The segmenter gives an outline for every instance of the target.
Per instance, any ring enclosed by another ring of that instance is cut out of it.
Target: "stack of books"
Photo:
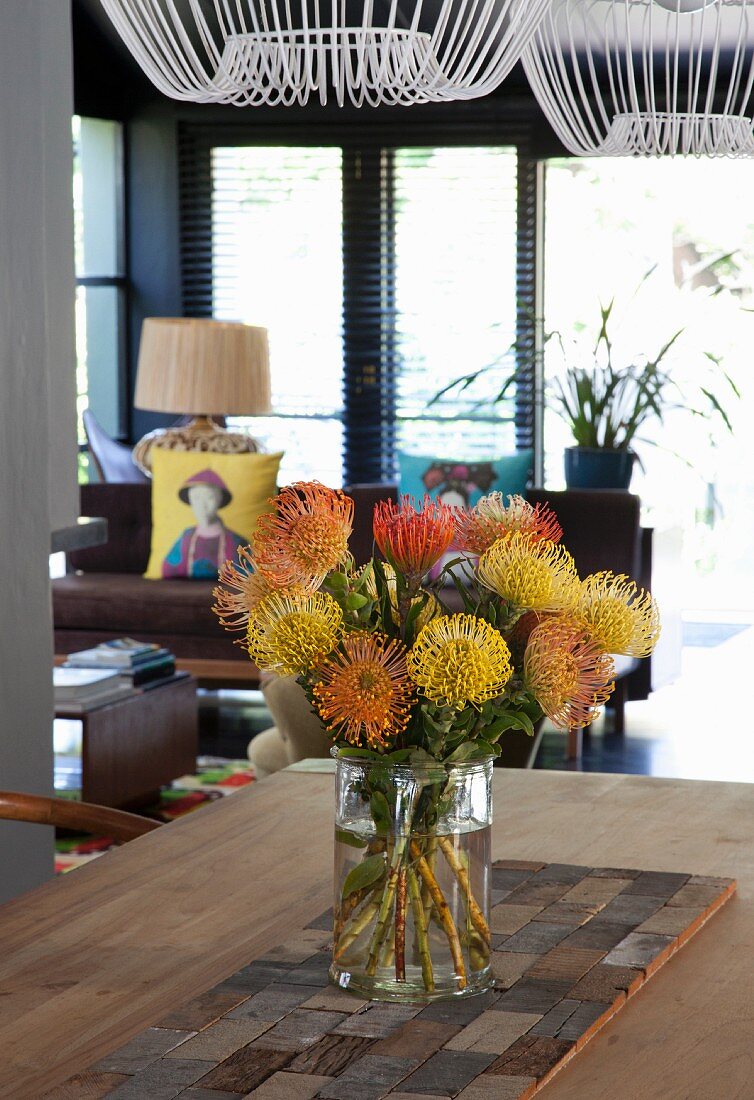
[[[133,694],[133,687],[128,683],[115,670],[82,668],[61,667],[53,670],[54,697],[56,710],[63,710],[73,713],[82,713],[120,700]]]
[[[71,654],[66,661],[66,667],[80,669],[101,669],[113,670],[120,676],[122,681],[132,688],[142,688],[151,687],[172,679],[175,675],[175,657],[169,650],[153,644],[139,642],[129,638],[122,638],[102,643],[93,648]]]

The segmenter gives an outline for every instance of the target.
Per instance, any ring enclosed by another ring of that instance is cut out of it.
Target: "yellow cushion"
[[[200,579],[216,579],[218,567],[226,560],[235,556],[238,545],[247,545],[253,536],[259,516],[270,509],[269,498],[275,495],[282,452],[271,454],[217,454],[201,452],[183,452],[154,448],[152,452],[152,530],[150,558],[145,578],[184,577]]]

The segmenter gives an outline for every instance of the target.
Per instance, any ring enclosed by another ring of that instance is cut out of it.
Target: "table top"
[[[332,778],[324,774],[281,773],[174,823],[0,908],[0,1051],[0,1097],[35,1097],[123,1044],[130,1037],[278,943],[329,906],[331,889]],[[624,1100],[704,1100],[750,1096],[754,1007],[754,785],[663,780],[631,776],[517,771],[496,770],[493,857],[689,872],[738,878],[739,894],[685,947],[543,1093],[554,1100],[602,1100],[608,1093]]]

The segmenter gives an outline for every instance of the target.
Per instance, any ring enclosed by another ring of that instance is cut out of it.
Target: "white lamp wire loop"
[[[305,104],[310,97],[357,105],[402,104],[472,98],[487,94],[509,74],[551,0],[405,0],[386,0],[376,11],[373,0],[365,0],[354,19],[357,4],[336,0],[100,0],[115,27],[146,75],[162,93],[177,100],[245,106]]]
[[[754,0],[553,0],[523,52],[522,62],[535,96],[560,139],[573,154],[590,156],[679,155],[740,157],[754,155],[754,42],[750,34]]]

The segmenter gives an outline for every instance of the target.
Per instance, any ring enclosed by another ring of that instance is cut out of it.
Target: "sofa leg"
[[[569,728],[567,736],[567,751],[566,756],[567,760],[580,760],[582,755],[583,731],[580,727],[578,728]]]

